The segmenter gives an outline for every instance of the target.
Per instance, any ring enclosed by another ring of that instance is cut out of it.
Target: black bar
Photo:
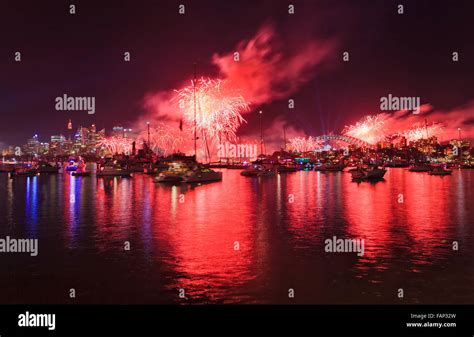
[[[0,337],[15,336],[474,336],[474,313],[472,305],[439,305],[435,306],[425,305],[408,306],[402,305],[349,305],[345,306],[335,305],[328,306],[296,305],[281,305],[277,306],[263,305],[188,305],[158,306],[152,305],[120,306],[64,305],[57,306],[29,305],[0,306]],[[50,331],[47,327],[18,327],[18,316],[27,312],[40,314],[55,313],[55,330]],[[421,322],[456,322],[456,327],[432,327],[408,328],[406,323]],[[434,318],[421,320],[411,318],[411,314],[430,314],[434,314]],[[455,319],[440,318],[435,316],[444,314],[457,314]]]

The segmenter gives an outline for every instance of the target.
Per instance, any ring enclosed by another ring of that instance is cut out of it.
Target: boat
[[[187,171],[185,175],[182,178],[183,181],[187,183],[211,182],[212,181],[221,181],[222,179],[222,172],[213,171],[212,169],[203,166],[199,166],[192,170]]]
[[[257,164],[253,164],[241,172],[240,175],[250,177],[273,176],[277,173],[275,168],[266,168],[265,166]]]
[[[430,165],[426,164],[418,164],[410,167],[409,170],[411,172],[429,172],[433,169]]]
[[[385,163],[385,167],[402,168],[404,168],[409,167],[409,163],[406,160],[402,159],[398,159],[400,160],[394,159],[396,160],[390,160],[386,162]]]
[[[178,161],[173,161],[169,163],[168,169],[164,171],[159,173],[155,178],[155,182],[164,183],[174,183],[183,181],[185,175],[190,174],[189,171],[192,171],[188,162],[184,160],[176,160]]]
[[[173,183],[182,182],[183,180],[183,175],[180,175],[172,173],[168,171],[163,171],[165,172],[161,172],[156,178],[155,176],[155,182],[164,183]]]
[[[0,165],[0,173],[9,173],[14,171],[15,170],[15,166],[10,164],[4,164]]]
[[[328,172],[336,172],[343,171],[345,167],[345,165],[343,164],[336,164],[324,163],[326,164],[316,165],[314,168],[315,171]]]
[[[91,172],[85,172],[87,171],[81,172],[79,172],[75,171],[77,172],[72,172],[71,174],[72,176],[81,177],[90,176],[91,174]]]
[[[245,162],[243,163],[236,163],[230,164],[225,167],[228,169],[240,169],[240,170],[248,168],[250,165],[250,163]]]
[[[131,172],[140,173],[145,173],[146,163],[140,162],[132,162],[128,164],[127,167]]]
[[[259,173],[258,176],[258,177],[262,177],[262,176],[264,177],[275,176],[275,170],[271,169],[265,169]]]
[[[70,160],[68,164],[65,169],[65,171],[69,172],[76,171],[77,169],[77,164],[74,160]]]
[[[96,174],[97,177],[115,176],[120,177],[130,177],[132,172],[129,170],[123,169],[121,166],[113,164],[107,164],[105,165],[100,167]]]
[[[383,168],[378,168],[378,166],[373,166],[366,168],[360,167],[354,170],[354,169],[350,170],[351,175],[353,180],[382,180],[387,170]]]
[[[144,169],[144,173],[148,175],[156,175],[168,169],[169,165],[167,165],[161,162],[162,161],[158,161],[154,164],[151,164],[145,167]]]
[[[277,165],[276,170],[277,168],[277,172],[281,173],[290,172],[296,172],[298,171],[298,167],[296,165],[292,164],[279,164],[281,165]]]
[[[41,173],[58,173],[60,168],[47,162],[40,162],[38,165],[38,172]]]
[[[212,168],[219,168],[217,169],[224,168],[228,168],[226,167],[230,164],[227,164],[226,162],[218,161],[220,162],[209,163],[209,167]]]
[[[429,175],[444,176],[453,174],[451,170],[448,170],[440,166],[436,166],[438,167],[434,167],[429,173]]]
[[[253,177],[258,175],[265,170],[263,166],[257,164],[253,164],[242,171],[240,173],[241,176]]]
[[[86,165],[84,161],[85,160],[80,159],[78,163],[77,169],[76,171],[71,173],[72,176],[81,177],[90,176],[91,174],[90,172],[86,171]]]
[[[36,176],[38,173],[37,169],[36,168],[26,167],[24,168],[16,168],[14,171],[10,172],[9,173],[10,178],[19,177],[23,176],[28,177]]]

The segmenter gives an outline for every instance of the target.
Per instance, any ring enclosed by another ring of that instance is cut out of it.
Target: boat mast
[[[263,137],[262,120],[262,112],[263,114],[262,110],[259,111],[260,121],[260,150],[262,156],[263,154]]]
[[[196,124],[196,61],[194,64],[193,87],[193,91],[194,111],[194,155],[196,162],[197,160],[197,137],[196,133],[197,129]]]
[[[286,137],[286,127],[284,124],[283,128],[284,140],[284,151],[286,151],[286,144],[287,146]]]

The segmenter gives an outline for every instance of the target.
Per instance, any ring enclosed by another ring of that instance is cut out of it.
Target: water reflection
[[[62,272],[56,282],[65,287],[71,278],[87,289],[85,301],[94,302],[96,292],[119,288],[124,297],[102,295],[100,302],[137,302],[287,303],[287,288],[295,287],[300,295],[298,303],[396,303],[392,291],[402,282],[409,283],[413,301],[427,302],[434,294],[422,284],[441,271],[457,279],[439,278],[437,286],[447,290],[441,301],[465,301],[474,301],[474,295],[469,285],[474,279],[474,268],[472,264],[474,231],[472,225],[474,211],[467,206],[474,196],[471,188],[474,171],[455,171],[451,177],[434,177],[422,174],[414,174],[402,169],[389,169],[383,182],[354,184],[348,173],[297,172],[270,177],[252,178],[241,177],[238,171],[225,170],[223,182],[201,185],[161,185],[154,183],[152,177],[139,174],[130,179],[116,178],[75,177],[65,174],[8,180],[0,176],[0,202],[8,208],[0,218],[3,233],[21,233],[23,225],[29,235],[50,240],[40,251],[52,261],[61,261]],[[341,238],[359,238],[365,240],[365,253],[363,257],[347,254],[328,254],[324,252],[324,240],[334,236]],[[455,239],[461,242],[463,250],[453,257],[452,243]],[[33,276],[42,274],[42,265],[27,265]],[[177,291],[182,288],[186,291],[187,300],[179,299]],[[15,283],[6,281],[5,290],[16,287]],[[38,283],[46,289],[53,289],[39,279]],[[130,242],[130,251],[124,250],[124,242]]]

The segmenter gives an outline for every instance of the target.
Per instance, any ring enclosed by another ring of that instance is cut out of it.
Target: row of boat
[[[411,166],[409,169],[410,172],[426,172],[430,175],[435,175],[442,176],[451,175],[452,171],[445,168],[446,167],[440,166],[435,166],[427,164],[419,164],[417,165]]]
[[[281,165],[276,165],[271,167],[255,163],[239,173],[243,176],[250,177],[272,176],[277,173],[298,171],[296,167]],[[387,169],[376,167],[378,166],[359,166],[349,170],[354,180],[372,180],[383,179]],[[346,166],[343,164],[333,164],[327,163],[316,166],[314,170],[321,172],[339,172],[344,170]]]
[[[74,176],[89,176],[94,173],[97,177],[129,177],[135,172],[142,172],[153,176],[156,183],[194,183],[222,181],[222,172],[212,170],[210,166],[201,164],[196,161],[194,156],[188,156],[178,153],[152,163],[145,164],[140,167],[126,164],[113,160],[97,163],[97,169],[93,168],[88,170],[85,162],[80,156],[78,161],[70,160],[63,168],[61,164],[53,164],[46,162],[40,162],[19,167],[6,168],[2,167],[3,171],[7,170],[12,178],[16,176],[33,176],[44,173],[57,173],[61,170],[69,172]],[[235,168],[243,169],[240,174],[246,177],[258,177],[273,176],[278,173],[295,172],[303,168],[291,162],[270,163],[262,160],[258,160],[249,164]],[[386,172],[385,166],[380,168],[375,165],[360,165],[348,170],[354,180],[374,180],[383,179]],[[426,164],[419,164],[408,168],[412,172],[427,172],[431,175],[449,175],[453,172],[440,166],[433,166]],[[321,172],[342,172],[346,167],[345,162],[326,162],[316,164],[313,170]]]
[[[359,166],[349,169],[349,172],[352,176],[352,180],[382,180],[387,170],[383,167],[379,167],[376,165],[359,165]],[[254,163],[241,172],[242,176],[252,177],[269,176],[275,175],[278,172],[293,172],[297,170],[297,168],[283,165],[279,165],[271,167]],[[449,175],[453,172],[441,166],[412,166],[409,170],[413,172],[428,172],[429,175],[435,175],[442,176]],[[342,172],[347,167],[341,163],[336,164],[326,163],[324,164],[316,165],[314,169],[315,171],[324,172]]]

